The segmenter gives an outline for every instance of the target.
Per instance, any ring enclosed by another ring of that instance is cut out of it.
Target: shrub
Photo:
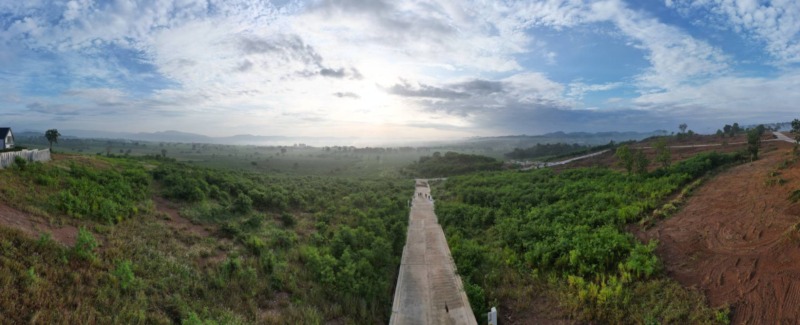
[[[94,251],[98,244],[96,240],[92,234],[87,230],[83,227],[80,227],[78,233],[76,242],[73,248],[74,253],[80,258],[86,260],[94,260],[95,258]]]
[[[116,270],[112,271],[112,275],[117,279],[119,285],[122,290],[126,290],[133,285],[135,280],[135,276],[132,269],[132,263],[128,260],[117,263]]]
[[[21,170],[25,170],[28,163],[28,161],[24,158],[20,156],[16,156],[15,155],[13,164],[16,169]]]
[[[230,208],[233,212],[244,214],[250,212],[252,209],[253,201],[247,194],[240,193],[233,202]]]
[[[281,221],[285,227],[290,228],[294,226],[296,222],[295,217],[291,214],[286,212],[282,212],[284,213],[281,213],[280,218]]]

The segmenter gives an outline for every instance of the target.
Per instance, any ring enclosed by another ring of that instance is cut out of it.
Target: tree
[[[669,167],[671,160],[671,153],[669,147],[668,147],[665,139],[661,138],[656,142],[655,147],[655,155],[656,153],[655,160],[660,163],[661,163],[664,168]]]
[[[791,122],[792,130],[791,132],[794,133],[796,142],[797,141],[800,142],[800,119],[795,119]]]
[[[165,149],[161,149],[161,154],[164,159],[166,156],[167,150]]]
[[[724,134],[722,130],[718,129],[716,132],[716,135],[721,138],[724,138]]]
[[[633,155],[633,160],[637,174],[644,174],[647,172],[647,168],[649,164],[649,161],[645,155],[643,150],[636,150],[634,154]]]
[[[740,133],[742,130],[739,125],[738,123],[734,123],[732,127],[732,131],[733,135]]]
[[[761,136],[766,132],[766,128],[763,124],[759,124],[755,129],[756,129],[759,136]]]
[[[747,134],[748,152],[750,153],[751,161],[758,160],[758,154],[761,140],[760,139],[761,135],[759,134],[759,130],[756,128],[748,130]]]
[[[680,131],[681,129],[681,133],[685,133],[686,130],[688,126],[686,123],[681,123],[679,126]]]
[[[50,150],[52,153],[52,146],[54,142],[58,144],[58,139],[61,135],[58,131],[57,129],[50,129],[45,132],[45,136],[48,141],[49,141],[50,145]]]
[[[732,136],[732,126],[728,124],[726,124],[723,128],[724,133]]]
[[[620,161],[621,165],[625,168],[628,173],[631,173],[633,169],[634,163],[633,155],[628,145],[623,145],[617,149],[615,154]]]

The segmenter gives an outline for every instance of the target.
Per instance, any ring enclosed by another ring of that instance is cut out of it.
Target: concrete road
[[[407,239],[404,249],[394,299],[390,325],[413,324],[477,324],[459,276],[455,274],[455,267],[442,229],[438,222],[433,209],[434,204],[430,197],[430,191],[426,180],[417,180],[417,184],[410,215]]]
[[[773,134],[775,135],[777,140],[783,141],[795,144],[797,142],[793,139],[780,132],[774,131]]]

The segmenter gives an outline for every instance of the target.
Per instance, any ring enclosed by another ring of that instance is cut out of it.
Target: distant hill
[[[577,144],[581,146],[594,146],[607,144],[611,141],[618,142],[633,140],[637,141],[654,136],[666,135],[668,132],[664,130],[656,130],[651,132],[600,132],[596,133],[578,132],[567,133],[563,132],[556,132],[539,135],[515,135],[491,137],[476,137],[467,139],[458,143],[458,146],[466,148],[482,149],[487,151],[500,152],[508,152],[512,151],[516,148],[527,148],[535,146],[538,144],[554,144],[558,143],[571,144]]]
[[[244,134],[224,137],[212,137],[200,134],[172,130],[148,133],[144,132],[134,133],[85,130],[66,129],[60,131],[63,138],[106,139],[121,139],[139,141],[162,142],[197,143],[230,144],[245,145],[245,144],[256,145],[291,145],[297,143],[315,144],[323,142],[339,141],[343,143],[348,143],[353,140],[349,138],[296,137],[278,136],[268,136]],[[25,137],[30,138],[43,137],[44,132],[26,131],[15,134],[18,137]]]
[[[137,141],[166,142],[201,143],[248,145],[283,145],[304,144],[316,146],[321,145],[350,145],[358,140],[365,140],[372,145],[379,146],[380,139],[367,139],[327,137],[297,137],[270,135],[259,135],[243,134],[224,137],[212,137],[200,134],[171,130],[151,133],[143,132],[135,133],[86,130],[74,129],[59,130],[63,138],[108,139],[121,139]],[[560,132],[549,133],[541,135],[515,135],[491,137],[477,137],[460,140],[430,142],[426,143],[402,144],[397,140],[390,146],[407,145],[433,147],[456,147],[481,148],[496,151],[508,152],[516,148],[528,148],[537,144],[560,143],[587,145],[592,146],[606,144],[610,141],[618,142],[632,140],[640,140],[651,136],[667,134],[667,131],[658,130],[651,132],[601,132],[597,133],[575,132],[570,133]],[[27,131],[16,133],[16,137],[26,137],[30,138],[43,137],[44,132]]]

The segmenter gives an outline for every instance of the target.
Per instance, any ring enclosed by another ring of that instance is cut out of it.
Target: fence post
[[[488,324],[491,325],[498,325],[497,320],[497,311],[495,307],[492,307],[490,312],[487,314],[488,318]]]

